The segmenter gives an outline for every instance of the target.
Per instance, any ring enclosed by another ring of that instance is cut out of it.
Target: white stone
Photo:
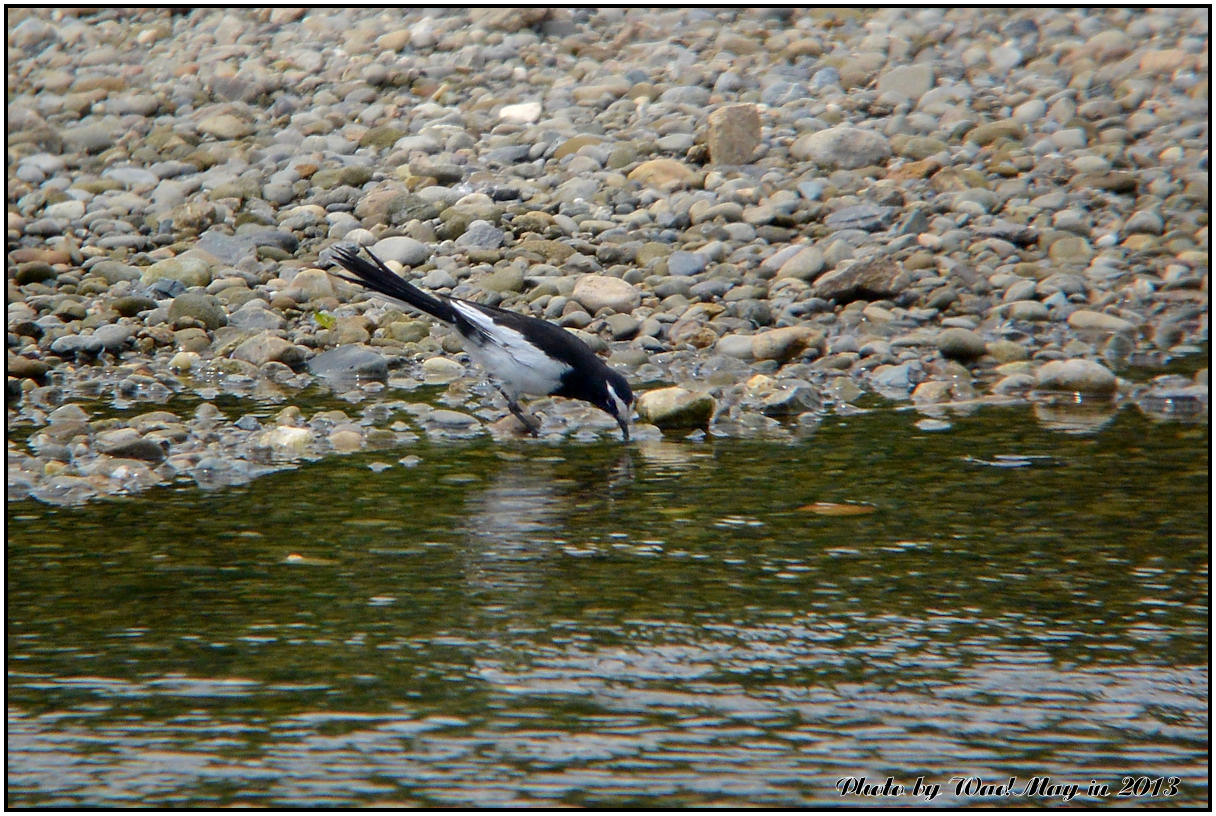
[[[628,313],[639,306],[641,301],[641,294],[635,287],[622,279],[596,275],[584,275],[577,280],[571,296],[586,308],[589,314],[593,315],[606,306],[616,312]]]
[[[505,121],[522,124],[530,124],[538,120],[542,111],[542,105],[538,100],[503,106],[499,112],[499,118]]]

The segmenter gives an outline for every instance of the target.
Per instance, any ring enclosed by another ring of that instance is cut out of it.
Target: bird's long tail
[[[457,319],[453,307],[447,301],[418,289],[393,272],[368,249],[367,253],[374,264],[360,257],[357,250],[343,246],[335,249],[333,253],[335,260],[344,268],[353,273],[356,278],[335,273],[337,277],[364,286],[381,294],[400,301],[440,320],[451,323]]]

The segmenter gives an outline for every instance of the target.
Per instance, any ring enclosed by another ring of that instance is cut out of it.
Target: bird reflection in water
[[[519,459],[506,464],[483,490],[469,493],[465,506],[462,556],[466,584],[471,597],[482,601],[477,605],[485,614],[527,617],[544,588],[566,544],[567,526],[571,518],[579,518],[582,527],[588,515],[610,517],[617,496],[634,482],[632,455],[627,449],[612,459],[585,460],[577,463],[552,457]]]

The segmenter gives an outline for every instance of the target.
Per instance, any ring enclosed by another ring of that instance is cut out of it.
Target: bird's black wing
[[[371,252],[367,251],[374,264],[360,257],[357,250],[342,246],[333,249],[334,259],[357,277],[336,274],[340,278],[362,285],[384,295],[400,301],[438,319],[455,325],[465,337],[482,344],[495,341],[482,326],[468,318],[451,304],[455,299],[488,316],[494,323],[516,331],[551,357],[572,366],[603,366],[594,352],[575,336],[560,326],[538,318],[462,299],[441,297],[422,291],[394,273]]]
[[[496,323],[517,332],[550,357],[573,367],[603,365],[598,356],[582,341],[575,335],[561,326],[536,317],[457,298],[453,298],[476,309],[490,317]]]

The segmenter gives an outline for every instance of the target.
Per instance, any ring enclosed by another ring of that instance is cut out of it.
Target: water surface
[[[1054,431],[1024,406],[953,418],[949,431],[922,431],[915,413],[889,410],[826,419],[812,436],[796,443],[731,441],[574,444],[431,443],[322,461],[233,488],[206,492],[189,483],[67,510],[25,501],[8,505],[8,797],[10,806],[775,806],[866,802],[837,789],[840,778],[941,784],[933,805],[994,802],[977,792],[956,791],[955,777],[1024,786],[1035,778],[1079,786],[1079,803],[1201,805],[1208,801],[1208,428],[1121,411],[1095,434]],[[1175,794],[1118,798],[1123,777],[1176,778]],[[1053,789],[1012,803],[1057,804],[1067,795]],[[1106,796],[1086,793],[1092,781],[1111,787]],[[914,803],[908,793],[874,803]]]

